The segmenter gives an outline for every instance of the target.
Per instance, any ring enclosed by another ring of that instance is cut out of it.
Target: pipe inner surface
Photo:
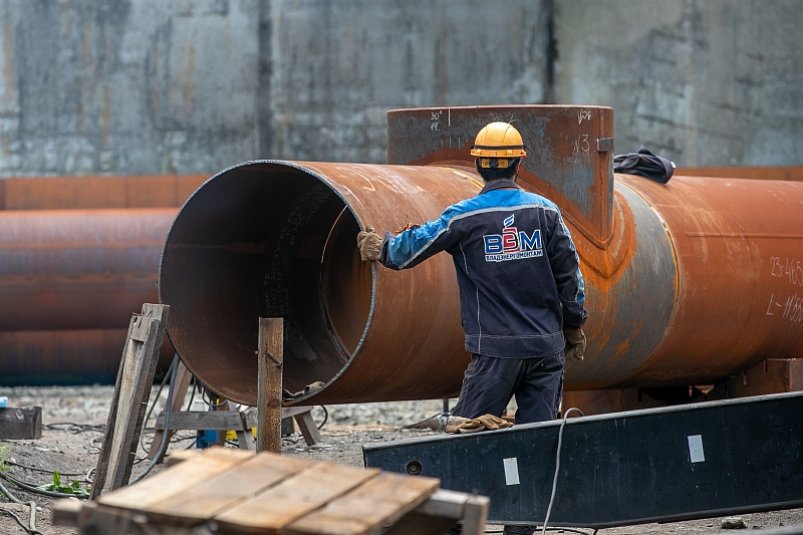
[[[294,393],[317,381],[328,382],[341,370],[357,347],[371,312],[371,265],[361,263],[355,254],[354,239],[359,229],[344,200],[318,177],[293,166],[267,163],[253,163],[229,169],[210,179],[187,201],[175,221],[167,239],[160,270],[160,299],[172,307],[169,334],[189,369],[220,395],[239,402],[253,404],[257,395],[256,355],[259,316],[284,318],[284,389]]]

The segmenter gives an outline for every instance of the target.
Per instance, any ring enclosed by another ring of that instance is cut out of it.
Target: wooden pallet
[[[96,504],[63,499],[55,504],[52,517],[56,524],[78,528],[82,534],[111,535],[131,533],[198,535],[215,533],[305,535],[309,534],[362,535],[375,533],[432,535],[445,533],[458,520],[463,521],[463,534],[479,535],[483,533],[489,501],[485,497],[441,490],[437,479],[397,474],[376,469],[358,468],[265,452],[256,454],[237,449],[216,447],[197,453],[180,455],[188,458],[147,479],[100,497]]]

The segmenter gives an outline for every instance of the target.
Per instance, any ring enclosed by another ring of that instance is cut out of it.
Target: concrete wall
[[[285,0],[271,2],[272,56],[271,108],[274,155],[283,158],[381,162],[385,160],[386,111],[391,108],[504,103],[542,102],[544,98],[547,42],[549,36],[543,1],[524,0],[498,3],[481,0],[399,1],[352,0],[336,2],[317,0]]]
[[[641,143],[685,165],[766,165],[803,164],[803,49],[797,37],[803,27],[803,2],[796,0],[565,0],[558,3],[556,40],[560,45],[556,92],[563,103],[604,103],[614,107],[616,120],[616,153],[636,150]]]
[[[0,174],[181,173],[205,172],[251,158],[259,152],[258,107],[260,84],[259,2],[214,0],[170,1],[157,0],[107,1],[2,0],[0,8]]]
[[[510,0],[496,3],[471,0],[0,0],[0,175],[79,174],[213,173],[237,162],[260,157],[381,162],[385,160],[385,112],[393,107],[557,102],[612,105],[615,109],[618,153],[633,150],[642,143],[684,165],[801,165],[803,130],[803,51],[796,34],[803,25],[803,2],[796,0]]]

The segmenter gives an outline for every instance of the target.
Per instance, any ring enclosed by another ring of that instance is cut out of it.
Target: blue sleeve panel
[[[584,287],[577,254],[569,232],[555,204],[538,195],[521,191],[511,180],[498,180],[488,184],[479,195],[448,207],[439,218],[394,235],[386,233],[380,262],[392,269],[409,269],[439,252],[446,251],[453,256],[460,291],[462,324],[465,332],[467,351],[500,357],[534,357],[555,354],[564,348],[562,325],[580,326],[586,317],[584,306]]]

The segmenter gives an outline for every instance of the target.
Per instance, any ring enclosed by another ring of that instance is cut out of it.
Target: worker
[[[478,195],[450,206],[437,219],[410,227],[395,235],[387,231],[382,237],[370,227],[358,233],[357,242],[362,261],[379,261],[386,267],[397,270],[411,268],[439,252],[445,251],[452,255],[457,273],[466,350],[472,354],[453,415],[475,420],[474,427],[484,424],[478,417],[491,416],[488,428],[492,429],[514,395],[517,403],[515,423],[544,421],[556,418],[561,397],[565,359],[582,360],[586,348],[582,326],[587,315],[584,306],[584,284],[574,243],[557,206],[542,196],[521,190],[516,183],[518,171],[527,152],[520,133],[508,122],[492,122],[480,130],[470,151],[485,185]],[[505,526],[505,533],[532,533],[532,526]]]

